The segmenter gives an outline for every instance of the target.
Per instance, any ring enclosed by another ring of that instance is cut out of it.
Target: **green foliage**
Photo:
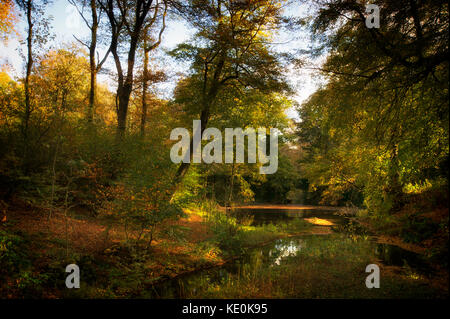
[[[33,262],[36,258],[33,253],[29,251],[30,241],[24,237],[23,233],[13,233],[0,229],[0,280],[5,283],[9,281],[9,285],[0,286],[0,295],[4,296],[9,295],[13,295],[24,298],[38,298],[42,296],[44,292],[44,288],[47,284],[50,277],[46,272],[39,272],[35,271]]]
[[[26,246],[27,242],[20,236],[0,229],[0,272],[1,278],[9,274],[16,273],[25,268],[29,267],[31,263],[26,253]]]
[[[382,289],[367,289],[364,283],[364,278],[368,275],[364,271],[365,267],[376,260],[372,248],[372,243],[368,240],[357,237],[353,239],[343,235],[333,235],[331,236],[313,236],[302,238],[300,244],[296,244],[300,249],[294,253],[287,251],[272,245],[270,249],[258,248],[250,252],[249,255],[235,263],[235,269],[227,269],[222,273],[220,269],[216,277],[207,273],[190,282],[192,289],[187,289],[185,298],[360,298],[424,298],[446,296],[446,291],[437,289],[426,284],[427,280],[408,266],[403,267],[397,272],[382,272]]]
[[[287,202],[287,194],[291,189],[295,188],[296,181],[299,177],[294,167],[289,159],[285,155],[281,154],[278,158],[278,170],[273,174],[267,176],[265,182],[263,182],[259,185],[255,183],[252,186],[254,193],[257,194],[256,200],[262,202],[285,203]]]
[[[236,255],[242,253],[243,248],[239,236],[242,230],[240,228],[237,219],[221,211],[216,210],[208,211],[205,219],[214,235],[214,240],[217,244],[221,251],[229,255]]]
[[[437,185],[442,177],[448,182],[447,170],[449,154],[448,141],[449,136],[448,71],[448,61],[441,57],[448,55],[448,31],[448,25],[442,22],[448,18],[448,9],[441,1],[413,6],[399,6],[395,3],[382,1],[381,20],[385,21],[377,32],[383,37],[378,41],[374,40],[373,31],[365,26],[364,21],[359,19],[363,5],[351,2],[331,1],[326,3],[315,18],[312,28],[318,34],[329,28],[331,33],[326,44],[330,52],[322,69],[328,82],[300,107],[299,137],[307,153],[303,161],[301,174],[307,177],[312,187],[325,187],[322,198],[326,203],[337,203],[343,198],[345,193],[364,194],[364,205],[372,212],[383,213],[398,211],[404,204],[404,193],[406,188],[427,182]],[[405,42],[405,22],[413,29],[422,24],[427,26]],[[335,28],[334,24],[341,15],[356,18],[347,20]],[[426,33],[432,38],[443,36],[439,41],[423,41],[421,32]],[[436,21],[432,9],[445,19]],[[359,196],[350,196],[349,200],[355,204]],[[394,49],[387,49],[387,42],[396,44]],[[406,62],[402,59],[417,61],[413,63]]]
[[[405,218],[403,227],[402,231],[400,235],[405,242],[418,243],[422,242],[427,239],[431,238],[437,231],[440,226],[428,218],[415,214],[411,214]]]

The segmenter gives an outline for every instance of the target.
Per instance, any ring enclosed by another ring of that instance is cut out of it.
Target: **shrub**
[[[25,252],[28,250],[25,247],[26,241],[17,235],[9,233],[3,230],[0,230],[0,277],[7,276],[5,275],[11,276],[19,272],[23,268],[30,266],[30,261],[28,257]]]

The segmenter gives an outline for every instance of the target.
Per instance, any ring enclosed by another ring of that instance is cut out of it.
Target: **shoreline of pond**
[[[270,245],[281,239],[294,238],[299,238],[305,236],[330,235],[336,233],[340,233],[343,231],[335,231],[334,227],[321,226],[324,227],[329,228],[329,232],[325,233],[316,233],[310,230],[291,234],[287,233],[253,245],[244,245],[245,252],[228,257],[220,262],[203,264],[199,267],[178,273],[171,277],[167,277],[148,284],[148,287],[151,289],[155,287],[162,286],[176,280],[181,280],[190,276],[195,276],[196,273],[202,274],[201,273],[215,269],[220,269],[229,265],[236,261],[244,258],[250,251]],[[408,253],[417,254],[416,251],[403,248],[402,246],[395,243],[384,243],[380,241],[380,234],[374,232],[357,217],[355,215],[351,216],[347,215],[341,217],[349,221],[354,221],[368,233],[372,233],[369,236],[371,241],[382,246],[392,246]],[[315,209],[318,211],[330,211],[329,207],[318,207],[302,205],[302,209],[307,210]],[[232,208],[252,209],[253,208],[260,209],[261,205],[257,207],[253,206],[236,206]],[[290,210],[298,210],[298,206],[291,205]],[[222,212],[227,212],[226,207],[221,207],[218,209]],[[382,261],[383,266],[390,266],[388,262]],[[334,210],[334,214],[340,210],[336,208]],[[278,208],[272,207],[273,211]],[[284,207],[280,209],[284,211]]]

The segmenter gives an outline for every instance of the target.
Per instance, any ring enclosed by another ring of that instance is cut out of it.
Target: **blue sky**
[[[51,43],[58,45],[75,41],[73,35],[80,39],[87,38],[89,34],[87,28],[74,7],[66,0],[54,0],[53,4],[49,5],[46,11],[46,14],[53,17],[51,24],[53,33],[56,37],[56,41]],[[289,79],[296,91],[294,98],[299,103],[305,100],[309,95],[315,91],[320,83],[320,80],[314,78],[312,72],[307,70],[291,70],[289,73]],[[12,67],[10,75],[17,78],[23,75],[24,64],[19,52],[21,47],[19,39],[15,38],[11,38],[7,44],[0,42],[0,65],[7,63]],[[163,39],[161,49],[165,50],[173,48],[178,44],[183,42],[190,38],[193,34],[193,30],[186,26],[186,24],[178,20],[170,20],[167,24],[167,28],[163,35]],[[279,45],[281,50],[292,49],[307,48],[309,44],[309,39],[306,33],[289,34],[285,33],[280,33],[274,41],[288,44]],[[188,65],[179,65],[173,71],[173,75],[168,82],[160,85],[160,89],[165,98],[169,98],[178,77],[174,76],[176,72],[182,72],[187,70]],[[308,14],[309,7],[295,3],[287,8],[285,14],[296,17]],[[154,63],[162,66],[168,63],[167,59],[161,54],[154,57]],[[17,28],[22,37],[25,33],[25,23],[21,21]],[[287,115],[292,118],[299,118],[294,110],[288,110]],[[105,76],[99,76],[99,81],[111,83],[111,80]],[[104,67],[114,69],[111,57]]]

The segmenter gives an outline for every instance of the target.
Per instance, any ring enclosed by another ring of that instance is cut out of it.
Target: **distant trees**
[[[15,30],[14,25],[18,19],[17,14],[15,11],[14,0],[0,0],[0,40],[7,40],[9,35]]]
[[[54,114],[60,116],[72,112],[83,113],[83,100],[85,100],[85,95],[88,90],[89,77],[88,74],[89,66],[87,62],[86,57],[82,55],[77,47],[73,47],[66,49],[53,50],[46,53],[38,62],[36,66],[36,71],[31,80],[35,97],[39,101],[41,116],[48,117]]]

